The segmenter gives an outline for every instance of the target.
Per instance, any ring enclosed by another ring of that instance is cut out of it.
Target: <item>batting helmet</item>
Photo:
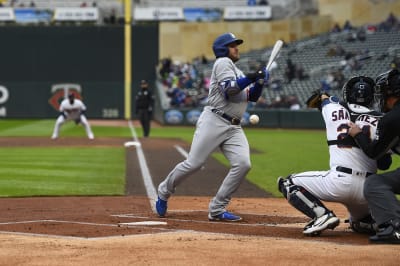
[[[232,43],[236,43],[238,45],[242,44],[244,40],[240,39],[237,39],[233,33],[224,33],[216,38],[213,44],[213,51],[216,57],[216,58],[223,57],[227,57],[229,53],[228,45]]]
[[[373,79],[369,77],[363,76],[356,76],[348,80],[343,87],[342,94],[343,92],[343,98],[345,102],[352,103],[364,106],[369,107],[371,106],[374,99],[374,91],[375,83]]]

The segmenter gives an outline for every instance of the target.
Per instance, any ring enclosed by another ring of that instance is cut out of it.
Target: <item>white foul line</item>
[[[188,157],[188,153],[180,146],[178,145],[174,145],[174,146],[179,153],[184,157],[186,158]]]
[[[175,149],[185,158],[187,158],[189,154],[188,153],[187,151],[180,146],[178,145],[174,145]],[[204,170],[205,168],[205,167],[203,164],[200,169],[200,170]]]
[[[151,177],[143,151],[142,146],[140,145],[136,145],[136,150],[142,175],[147,195],[150,201],[150,205],[152,210],[154,213],[156,212],[154,204],[157,198],[157,194]],[[130,129],[134,140],[135,142],[140,143],[137,137],[137,135],[134,127],[131,121],[129,119],[128,124]]]

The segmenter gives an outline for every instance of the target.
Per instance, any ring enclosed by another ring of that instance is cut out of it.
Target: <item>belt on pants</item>
[[[241,124],[241,120],[239,118],[233,117],[232,117],[228,115],[222,111],[218,109],[214,108],[210,110],[212,111],[212,112],[217,114],[219,115],[230,122],[233,125],[239,125]]]
[[[367,177],[373,174],[373,173],[366,172],[362,171],[357,171],[350,168],[339,166],[337,166],[336,169],[337,171],[341,172],[358,176]]]

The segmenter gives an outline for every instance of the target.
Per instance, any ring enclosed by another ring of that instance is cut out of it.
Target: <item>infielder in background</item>
[[[236,38],[232,33],[226,33],[217,37],[213,44],[213,51],[216,57],[211,76],[208,102],[197,122],[195,131],[188,158],[175,167],[158,187],[158,199],[156,203],[156,209],[159,216],[164,217],[167,210],[167,199],[175,192],[175,188],[193,173],[200,169],[208,157],[216,148],[220,148],[225,157],[229,160],[231,167],[215,196],[210,202],[208,219],[212,221],[227,221],[232,222],[241,220],[241,217],[227,211],[226,207],[230,202],[232,195],[239,187],[251,167],[249,145],[241,125],[241,120],[249,101],[256,102],[262,92],[264,82],[268,82],[269,74],[265,68],[250,74],[246,75],[234,64],[240,59],[238,46],[244,41]]]
[[[57,139],[59,136],[60,127],[67,121],[72,120],[77,124],[81,123],[84,127],[87,135],[89,139],[94,139],[94,135],[88,122],[84,114],[86,110],[86,107],[82,101],[78,99],[75,99],[75,95],[72,93],[68,93],[68,99],[65,99],[61,102],[59,112],[60,110],[60,114],[57,118],[52,136],[52,139]]]
[[[379,158],[390,150],[400,156],[400,70],[393,69],[378,76],[376,80],[377,90],[380,96],[380,106],[385,115],[379,122],[377,130],[377,136],[372,142],[362,134],[362,129],[358,125],[350,124],[350,135],[354,137],[359,146],[372,158]],[[368,202],[373,217],[376,221],[378,229],[376,235],[370,237],[370,242],[380,244],[400,244],[400,204],[395,194],[400,194],[400,167],[395,170],[380,174],[376,174],[369,176],[364,185],[364,194]]]
[[[326,229],[333,229],[340,224],[339,218],[320,201],[343,203],[348,210],[350,226],[355,232],[370,234],[374,232],[374,222],[370,214],[367,202],[363,194],[364,180],[370,175],[377,172],[377,168],[382,169],[388,169],[391,163],[391,158],[389,154],[377,161],[366,156],[349,135],[349,122],[353,121],[363,129],[365,135],[372,139],[375,135],[378,120],[382,117],[381,113],[371,110],[373,104],[375,83],[373,79],[365,76],[357,76],[347,81],[342,90],[344,102],[339,102],[338,98],[330,96],[324,93],[314,93],[307,102],[307,107],[320,108],[326,127],[327,143],[329,147],[330,163],[330,171],[314,171],[292,174],[285,179],[281,177],[278,178],[278,188],[291,205],[312,219],[303,229],[303,234],[311,236],[318,235]]]

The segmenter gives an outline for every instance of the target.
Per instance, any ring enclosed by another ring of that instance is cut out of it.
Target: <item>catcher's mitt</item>
[[[321,109],[321,105],[322,101],[321,96],[323,95],[330,96],[326,93],[321,93],[320,90],[317,90],[313,91],[311,96],[306,100],[306,106],[309,108],[316,108]]]

